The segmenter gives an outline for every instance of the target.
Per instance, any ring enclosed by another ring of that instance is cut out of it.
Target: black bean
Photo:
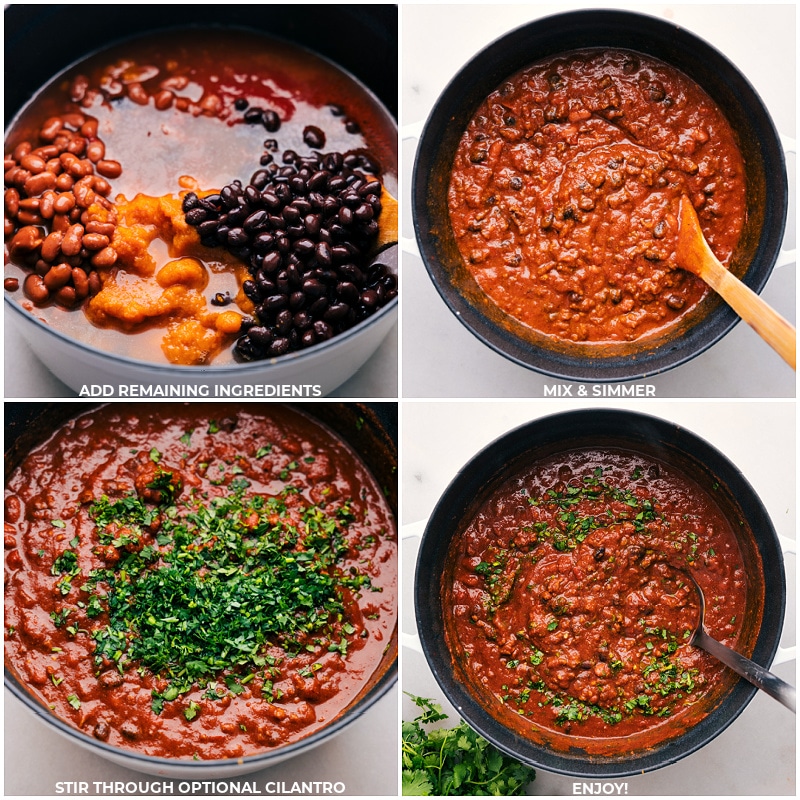
[[[288,353],[290,349],[290,342],[288,338],[284,337],[280,337],[275,339],[274,339],[268,348],[268,353],[270,356],[277,357]]]
[[[247,109],[243,115],[244,121],[248,124],[257,124],[262,123],[264,117],[264,113],[263,109],[254,106]]]
[[[266,110],[263,114],[263,124],[266,130],[270,132],[277,132],[281,126],[281,122],[280,118],[276,112],[272,110]]]
[[[248,243],[248,236],[243,228],[232,228],[227,235],[227,244],[232,247],[240,247]]]
[[[367,203],[361,203],[353,212],[354,217],[358,220],[364,222],[368,222],[374,218],[374,211],[371,205]]]
[[[188,192],[184,197],[182,204],[182,209],[185,213],[199,205],[199,198],[195,192]]]
[[[317,149],[325,147],[326,138],[324,132],[316,126],[311,125],[305,128],[303,132],[303,139],[307,146]]]
[[[319,339],[324,340],[331,338],[333,334],[333,330],[330,325],[322,320],[317,320],[314,324],[313,329],[316,335]]]
[[[218,224],[219,224],[217,220],[207,220],[201,223],[196,227],[201,238],[215,236]]]
[[[378,300],[378,296],[374,289],[368,289],[361,293],[360,301],[365,307],[369,309],[374,308],[377,304]]]
[[[247,108],[249,104],[247,98],[240,97],[235,100],[234,104],[235,110],[243,111]]]
[[[261,209],[252,213],[244,220],[243,227],[247,232],[254,232],[264,229],[268,224],[268,214],[266,210]]]
[[[264,191],[261,195],[262,202],[266,205],[269,210],[276,211],[282,207],[282,203],[278,196],[274,192]]]
[[[274,312],[282,310],[288,306],[288,299],[286,295],[282,294],[275,294],[266,298],[263,304],[269,311]]]
[[[313,321],[308,312],[304,310],[300,310],[295,313],[293,319],[293,323],[296,330],[303,331],[313,325]]]
[[[198,206],[192,206],[185,214],[186,223],[192,226],[196,226],[205,221],[208,217],[208,210]]]
[[[288,309],[283,309],[276,315],[275,326],[279,333],[284,334],[288,334],[291,329],[293,320],[293,313]]]
[[[265,347],[271,343],[273,338],[273,335],[267,326],[254,326],[249,329],[248,334],[247,334],[251,340],[263,347]]]
[[[345,303],[335,303],[331,305],[323,315],[324,321],[334,324],[343,321],[350,310],[350,306]]]
[[[302,258],[306,258],[311,256],[315,252],[316,248],[315,243],[309,238],[301,238],[294,242],[294,251]]]
[[[260,299],[260,293],[257,284],[253,281],[248,279],[243,282],[242,287],[244,294],[251,300],[255,301]]]
[[[316,299],[308,308],[309,315],[315,319],[319,319],[327,310],[330,304],[328,298],[323,296]]]
[[[337,296],[341,301],[346,303],[351,306],[357,303],[359,299],[359,291],[355,284],[349,281],[342,281],[337,284],[336,289]]]
[[[262,261],[262,267],[267,274],[271,274],[277,271],[282,266],[282,258],[280,253],[274,250],[265,255]]]
[[[257,234],[253,240],[253,248],[256,253],[263,256],[274,246],[275,238],[273,234],[265,231]]]

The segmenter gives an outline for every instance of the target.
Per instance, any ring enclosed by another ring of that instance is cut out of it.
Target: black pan
[[[503,314],[483,293],[463,265],[450,227],[447,200],[450,173],[458,142],[480,103],[508,77],[538,60],[565,51],[598,46],[618,47],[646,53],[678,68],[706,90],[722,110],[732,126],[746,164],[748,217],[741,243],[734,256],[731,270],[756,292],[761,292],[776,262],[783,237],[788,203],[788,191],[783,148],[768,112],[750,83],[725,56],[690,32],[664,20],[624,11],[584,10],[542,18],[510,32],[477,54],[452,80],[438,100],[426,124],[419,143],[414,170],[412,197],[415,231],[423,260],[434,284],[447,305],[473,334],[500,354],[521,365],[559,379],[602,382],[627,380],[648,377],[682,364],[712,346],[738,322],[738,316],[711,293],[680,329],[662,338],[637,345],[616,345],[605,349],[602,356],[586,345],[557,344]]]
[[[580,446],[623,448],[652,457],[684,472],[712,494],[737,533],[749,581],[747,600],[747,620],[740,645],[758,663],[769,667],[778,647],[783,626],[786,590],[782,555],[776,534],[766,510],[745,477],[724,455],[695,435],[673,423],[642,414],[613,410],[581,410],[540,418],[509,432],[485,448],[464,466],[440,498],[427,525],[420,547],[415,578],[415,602],[417,629],[427,661],[443,693],[470,726],[503,751],[525,763],[552,772],[583,778],[608,778],[630,776],[669,765],[704,746],[732,723],[756,694],[755,686],[734,677],[712,700],[704,715],[684,732],[648,749],[638,746],[633,736],[619,744],[619,752],[612,756],[591,755],[567,741],[566,736],[536,744],[509,730],[483,709],[460,669],[458,656],[449,651],[445,634],[448,610],[443,607],[442,586],[449,569],[448,555],[453,537],[462,531],[480,504],[498,484],[526,463]]]

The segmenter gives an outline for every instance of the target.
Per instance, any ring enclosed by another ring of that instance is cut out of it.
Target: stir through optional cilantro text
[[[7,651],[31,649],[21,660],[31,666],[35,685],[58,714],[62,707],[73,723],[102,740],[128,744],[153,753],[172,749],[196,757],[230,756],[291,741],[333,720],[364,686],[390,646],[396,619],[396,535],[383,492],[347,447],[298,414],[283,409],[267,440],[257,418],[240,412],[223,420],[191,417],[160,432],[135,419],[135,435],[113,433],[118,423],[112,411],[110,429],[97,424],[89,438],[95,445],[53,442],[46,451],[86,455],[85,485],[67,478],[61,499],[48,495],[47,476],[13,496],[34,523],[19,522],[31,563],[13,573],[7,607]],[[39,585],[47,596],[38,612],[23,612],[12,601],[33,591]]]

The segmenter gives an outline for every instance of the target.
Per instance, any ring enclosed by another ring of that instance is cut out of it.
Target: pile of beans
[[[105,158],[105,146],[98,136],[98,120],[80,113],[73,113],[46,119],[38,131],[38,141],[22,141],[4,158],[5,206],[4,232],[9,254],[15,264],[29,267],[32,271],[25,279],[23,287],[26,296],[36,305],[44,305],[52,300],[64,307],[72,307],[100,289],[100,279],[95,269],[110,267],[117,261],[117,254],[111,244],[117,220],[116,208],[108,198],[112,188],[109,182],[121,175],[121,164]],[[14,278],[4,281],[6,290],[17,290],[18,282]]]
[[[368,155],[334,152],[304,156],[288,150],[282,154],[282,167],[271,158],[262,158],[263,168],[255,172],[246,186],[236,180],[217,193],[202,198],[190,191],[182,201],[186,221],[197,229],[203,244],[209,247],[221,246],[248,264],[251,278],[244,281],[243,291],[255,306],[255,317],[246,320],[234,350],[237,357],[248,361],[280,356],[324,341],[365,319],[397,296],[397,279],[384,265],[367,263],[378,233],[382,184],[367,174],[375,169]],[[264,145],[274,150],[274,139]]]

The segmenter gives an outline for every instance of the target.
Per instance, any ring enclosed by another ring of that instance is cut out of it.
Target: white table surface
[[[409,402],[404,404],[402,437],[403,457],[401,476],[404,533],[411,532],[408,526],[426,519],[451,480],[471,457],[500,435],[533,418],[583,406],[628,408],[676,422],[713,444],[742,471],[764,503],[779,535],[795,539],[795,406],[793,402],[648,402],[586,403],[545,400],[522,402]],[[741,715],[720,736],[694,754],[667,768],[617,781],[627,784],[623,793],[632,796],[795,795],[796,716],[760,691]],[[456,724],[458,718],[434,680],[423,655],[411,648],[403,647],[401,682],[403,691],[441,701],[450,718],[446,725]],[[416,630],[413,605],[413,578],[418,539],[405,539],[402,548],[402,631],[409,633]],[[575,779],[540,770],[528,793],[547,796],[572,795]],[[787,608],[783,646],[795,644],[796,618],[795,556],[787,556]],[[796,685],[794,661],[773,668],[780,677]],[[402,719],[413,719],[420,711],[403,695]]]
[[[740,4],[732,5],[561,2],[557,4],[422,4],[402,6],[402,130],[410,134],[412,127],[425,121],[444,87],[470,58],[501,35],[537,17],[584,7],[610,7],[639,11],[680,24],[721,50],[750,80],[771,113],[778,131],[786,137],[795,137],[795,4],[773,5]],[[559,382],[514,364],[482,343],[458,321],[438,295],[420,259],[408,254],[403,259],[402,308],[403,325],[402,390],[405,397],[543,397],[544,387]],[[687,364],[644,382],[655,386],[656,397],[795,397],[794,372],[745,324],[738,324],[722,341]],[[762,296],[784,316],[794,322],[796,293],[795,264],[774,270]],[[402,173],[406,188],[410,185],[416,141],[407,139],[402,145]],[[409,191],[402,192],[403,234],[413,238]],[[790,208],[785,247],[795,247],[795,210]],[[789,158],[790,195],[794,196],[794,155]]]

